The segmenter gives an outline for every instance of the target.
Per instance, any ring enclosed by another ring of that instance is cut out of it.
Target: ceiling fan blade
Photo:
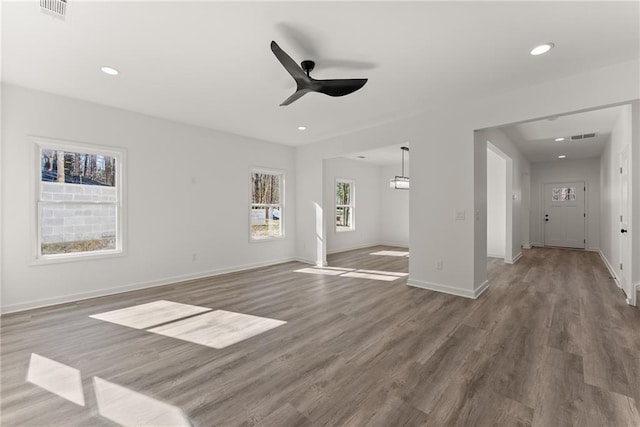
[[[310,89],[300,89],[298,90],[292,95],[280,104],[280,106],[285,106],[290,104],[298,99],[307,93],[311,91]]]
[[[304,82],[308,82],[309,78],[295,61],[285,52],[281,49],[275,41],[271,41],[271,49],[275,56],[294,79],[297,82],[303,81]]]
[[[313,82],[319,84],[317,89],[314,88],[315,91],[331,96],[337,97],[346,95],[355,92],[364,86],[368,79],[334,79],[332,80],[314,80]]]

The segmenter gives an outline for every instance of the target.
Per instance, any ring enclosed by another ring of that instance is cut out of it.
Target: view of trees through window
[[[260,173],[253,172],[251,176],[252,180],[251,226],[251,238],[258,239],[282,236],[282,227],[281,223],[282,219],[281,201],[282,193],[282,175],[278,174]]]
[[[41,176],[39,192],[39,243],[41,255],[46,255],[113,250],[117,248],[117,225],[116,158],[111,156],[45,148],[40,149],[40,164]]]
[[[71,183],[89,185],[115,186],[115,158],[96,154],[88,154],[73,152],[66,152],[59,150],[43,149],[41,152],[41,161],[42,181],[53,181],[63,183]]]
[[[353,183],[345,181],[338,181],[336,185],[336,230],[342,231],[354,229],[353,224]]]

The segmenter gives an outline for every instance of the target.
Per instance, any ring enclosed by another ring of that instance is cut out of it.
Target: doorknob
[[[548,216],[546,219],[545,217],[545,221],[548,222],[549,220]]]
[[[621,229],[621,233],[627,233],[628,231],[629,230],[623,229]]]

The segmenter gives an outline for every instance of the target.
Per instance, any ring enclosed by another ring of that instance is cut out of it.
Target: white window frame
[[[346,232],[351,232],[356,230],[355,217],[355,198],[356,194],[355,187],[355,180],[351,179],[341,178],[336,178],[335,183],[333,190],[334,196],[334,228],[337,233]],[[337,210],[341,207],[348,207],[350,211],[351,218],[351,222],[349,227],[345,227],[339,228],[336,223],[335,218],[337,215]],[[350,204],[346,205],[338,204],[337,187],[339,183],[345,183],[350,185]]]
[[[286,175],[284,170],[260,167],[250,167],[248,185],[249,200],[248,209],[248,224],[249,242],[253,243],[266,242],[277,240],[281,240],[285,238],[285,225],[286,221],[285,208],[285,187]],[[253,189],[252,182],[253,174],[257,174],[265,174],[280,176],[280,203],[278,204],[280,212],[280,235],[257,238],[253,237],[252,218],[252,210],[254,205],[253,200]]]
[[[40,137],[31,137],[33,143],[32,182],[33,193],[31,210],[33,214],[32,229],[32,241],[35,245],[32,264],[36,265],[76,261],[125,256],[126,252],[125,238],[126,234],[125,196],[126,152],[125,148],[98,145],[81,142],[77,142]],[[116,202],[87,202],[59,201],[41,200],[41,152],[46,149],[80,153],[105,155],[112,157],[116,160],[116,169],[115,173],[116,185]],[[115,249],[57,254],[42,254],[41,211],[40,204],[56,204],[54,203],[75,204],[86,204],[91,203],[116,205],[116,245]]]

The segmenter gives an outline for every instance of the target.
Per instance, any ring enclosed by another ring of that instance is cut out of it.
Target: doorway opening
[[[513,161],[509,156],[489,141],[487,141],[487,256],[491,258],[501,258],[506,263],[514,263],[513,244],[512,198],[513,184]]]
[[[326,242],[324,255],[328,265],[335,268],[365,268],[369,270],[387,270],[387,268],[379,268],[389,263],[388,267],[395,272],[408,272],[409,235],[410,153],[410,144],[405,142],[340,156],[323,160],[323,192],[324,218]],[[346,263],[345,252],[350,252],[362,265]],[[402,179],[399,185],[395,185],[399,175]],[[370,264],[363,259],[371,257]]]

